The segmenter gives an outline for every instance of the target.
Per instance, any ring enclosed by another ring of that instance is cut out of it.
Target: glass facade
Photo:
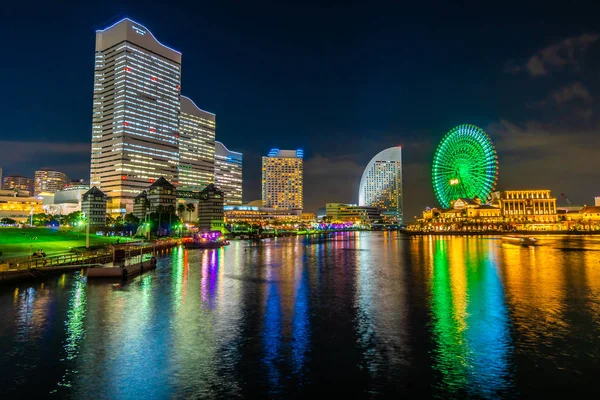
[[[179,183],[178,187],[183,190],[192,191],[200,191],[215,180],[215,139],[216,119],[214,114],[204,111],[197,107],[193,101],[185,96],[181,96],[181,104],[179,136]]]
[[[303,209],[303,150],[286,150],[272,149],[269,153],[269,155],[262,158],[262,199],[263,207],[274,208],[299,209]]]
[[[57,171],[47,169],[43,169],[35,172],[34,181],[34,195],[37,195],[42,192],[54,193],[60,190],[62,190],[67,183],[67,177],[64,173]]]
[[[368,164],[362,176],[359,189],[359,206],[365,206],[378,207],[381,211],[383,216],[397,223],[402,223],[403,217],[402,164],[401,159],[401,147],[393,147],[382,151],[375,156]]]
[[[120,212],[124,209],[131,211],[135,196],[161,176],[174,183],[178,183],[180,90],[181,78],[181,53],[160,44],[146,28],[128,19],[124,19],[110,27],[96,32],[91,169],[90,186],[98,186],[109,198],[109,213]]]
[[[215,178],[215,186],[224,192],[224,205],[238,205],[242,204],[242,162],[243,158],[242,153],[235,152],[228,150],[226,146],[217,141],[215,144],[215,166],[214,170]]]

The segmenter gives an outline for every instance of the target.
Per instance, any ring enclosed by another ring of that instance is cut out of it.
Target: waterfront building
[[[219,189],[213,184],[210,184],[200,192],[198,211],[198,227],[200,231],[218,230],[223,231],[224,227],[224,210],[223,206],[224,196],[224,192]]]
[[[0,218],[10,218],[22,223],[28,223],[31,214],[42,213],[43,211],[42,200],[32,196],[28,190],[22,190],[12,188],[14,189],[0,190]]]
[[[23,190],[28,191],[30,195],[34,195],[34,180],[20,175],[11,175],[4,177],[2,190]]]
[[[584,206],[581,211],[582,220],[585,221],[600,221],[600,206]]]
[[[383,217],[388,220],[400,224],[403,222],[403,201],[401,147],[397,146],[386,149],[380,152],[371,159],[364,171],[360,182],[359,191],[359,206],[375,207],[380,209]]]
[[[300,220],[308,223],[317,221],[316,220],[316,215],[315,213],[303,212],[300,217]]]
[[[242,153],[231,151],[221,142],[215,141],[215,185],[223,191],[225,196],[224,205],[238,205],[242,204]]]
[[[91,169],[90,184],[105,192],[109,200],[108,210],[112,215],[132,211],[134,198],[151,183],[163,177],[176,184],[178,180],[180,91],[181,79],[181,53],[160,43],[146,27],[126,18],[96,33],[96,44],[92,130]]]
[[[34,180],[34,195],[38,195],[42,192],[54,193],[59,190],[62,190],[67,182],[67,175],[59,171],[44,168],[39,170],[35,171]]]
[[[144,220],[148,212],[149,206],[148,196],[146,190],[144,190],[134,198],[133,212],[134,216],[140,220]]]
[[[492,194],[492,204],[497,203],[501,209],[502,215],[508,220],[522,222],[532,222],[551,223],[557,221],[557,217],[556,198],[551,196],[550,190],[511,190],[507,191],[496,192]]]
[[[175,212],[175,209],[177,201],[175,186],[169,182],[163,177],[161,177],[148,187],[147,193],[148,207],[148,212],[158,212],[160,206],[164,207],[162,212]]]
[[[3,171],[1,167],[0,169],[0,190],[2,190],[3,175]]]
[[[326,215],[330,220],[330,222],[351,222],[365,224],[373,224],[381,218],[380,210],[376,207],[358,206],[356,204],[334,203],[326,203]]]
[[[262,203],[263,207],[272,208],[299,209],[303,208],[303,150],[286,150],[272,149],[267,156],[262,157]]]
[[[82,195],[82,202],[81,211],[85,216],[90,227],[102,227],[106,225],[107,201],[107,196],[99,189],[95,185],[92,188]]]
[[[298,209],[281,209],[262,207],[258,205],[250,205],[250,203],[246,205],[228,205],[223,207],[224,213],[224,219],[227,224],[240,223],[245,223],[263,225],[267,225],[272,222],[277,221],[298,223],[302,218],[303,213]]]
[[[46,212],[54,215],[58,214],[65,215],[77,211],[82,211],[82,201],[83,195],[91,189],[85,185],[80,185],[80,187],[72,186],[56,192],[53,197],[53,204],[44,206]]]
[[[215,181],[215,127],[216,119],[215,114],[202,110],[188,97],[181,96],[181,107],[179,119],[179,145],[178,188],[184,190],[199,191]]]
[[[595,206],[600,206],[600,196],[596,196],[598,197],[595,197]],[[1,170],[0,172],[1,174]]]

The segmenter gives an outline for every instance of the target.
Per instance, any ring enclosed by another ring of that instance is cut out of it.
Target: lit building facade
[[[162,176],[174,183],[178,181],[180,92],[181,76],[181,53],[161,44],[147,28],[127,18],[107,28],[96,32],[96,45],[92,131],[91,170],[90,184],[102,190],[109,198],[108,212],[112,214],[132,211],[134,198],[152,182]]]
[[[175,212],[177,200],[176,195],[175,186],[169,182],[163,177],[161,177],[153,183],[147,190],[148,212],[158,212],[161,205],[163,212]],[[134,201],[134,208],[140,198],[139,194]]]
[[[34,180],[20,175],[10,175],[5,177],[4,178],[3,185],[2,189],[7,190],[21,190],[28,191],[33,196],[34,190]]]
[[[82,179],[78,180],[74,180],[67,183],[62,190],[66,191],[71,190],[81,190],[85,189],[86,191],[90,189],[90,186]]]
[[[231,151],[221,142],[215,141],[215,166],[214,170],[215,180],[215,185],[224,192],[225,197],[224,202],[225,205],[242,205],[242,180],[243,158],[242,153]]]
[[[403,201],[401,147],[397,146],[383,150],[371,159],[364,171],[360,182],[359,191],[359,205],[380,208],[383,217],[399,224],[403,222]]]
[[[548,223],[557,221],[556,198],[551,196],[550,190],[513,190],[507,191],[495,192],[492,196],[492,203],[497,202],[501,210],[502,215],[508,219],[517,221],[538,222]]]
[[[81,189],[74,186],[55,192],[52,205],[44,205],[44,208],[47,213],[55,215],[58,214],[66,215],[73,212],[82,210],[82,199],[84,194],[89,191],[90,188],[85,185],[81,185]]]
[[[189,97],[181,96],[181,106],[179,122],[179,164],[178,168],[179,176],[178,187],[183,190],[200,191],[215,180],[215,127],[216,119],[214,114],[201,110]]]
[[[279,209],[245,205],[229,205],[224,207],[224,214],[225,222],[229,224],[245,222],[246,223],[263,225],[275,221],[297,222],[301,220],[302,212],[297,209]]]
[[[356,204],[334,203],[326,203],[326,217],[330,218],[332,222],[355,222],[365,224],[372,224],[381,218],[381,217],[378,207],[358,206]]]
[[[224,218],[223,201],[224,193],[213,184],[209,184],[206,188],[201,191],[200,194],[198,209],[198,227],[200,231],[218,230],[223,231],[224,227]]]
[[[107,196],[95,186],[82,195],[82,200],[81,211],[85,216],[90,227],[101,227],[106,225]]]
[[[0,190],[0,218],[10,218],[15,220],[18,222],[28,222],[32,211],[34,214],[43,212],[42,201],[30,195],[29,191],[25,190],[22,192],[15,192],[15,189],[11,189],[7,190]]]
[[[66,174],[62,173],[62,172],[49,169],[43,169],[35,171],[34,179],[34,195],[37,195],[42,192],[53,193],[63,189],[68,182]]]
[[[262,157],[262,199],[263,207],[272,208],[299,209],[303,209],[303,157],[304,155],[302,150],[286,150],[272,149],[267,156]]]

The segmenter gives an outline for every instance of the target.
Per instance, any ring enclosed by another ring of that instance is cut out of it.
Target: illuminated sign
[[[451,179],[449,182],[450,185],[457,185],[459,182],[459,180],[457,179]]]
[[[141,35],[145,35],[146,33],[146,31],[138,27],[134,26],[132,26],[132,28],[137,34]]]

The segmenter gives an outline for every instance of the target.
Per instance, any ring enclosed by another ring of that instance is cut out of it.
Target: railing
[[[60,267],[69,266],[77,266],[87,264],[106,264],[114,262],[118,262],[122,259],[126,260],[144,254],[159,252],[169,249],[177,245],[180,242],[176,240],[163,240],[139,245],[132,245],[128,244],[112,246],[96,251],[90,251],[78,253],[70,253],[59,255],[43,257],[31,257],[8,260],[4,262],[0,262],[0,270],[24,270],[42,268]],[[116,254],[120,255],[116,260]]]

